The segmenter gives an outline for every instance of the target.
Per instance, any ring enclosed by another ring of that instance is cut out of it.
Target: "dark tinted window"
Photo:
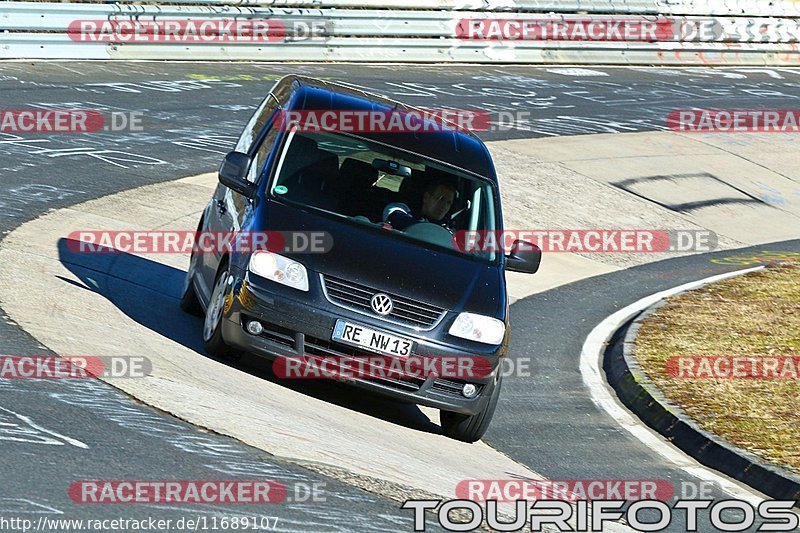
[[[235,147],[235,151],[249,153],[260,132],[267,123],[274,112],[278,108],[278,104],[273,96],[268,95],[261,103],[246,125]]]
[[[290,133],[277,164],[277,174],[270,186],[270,194],[289,201],[368,224],[379,225],[384,221],[385,214],[400,203],[413,219],[409,225],[396,226],[392,234],[399,234],[454,250],[453,235],[458,231],[495,231],[496,201],[491,183],[424,157],[360,138],[336,133],[301,133],[296,131]],[[428,197],[428,212],[439,212],[438,219],[427,216],[423,206],[426,193]],[[437,202],[448,207],[431,208]],[[494,260],[493,253],[484,258]],[[443,202],[441,196],[448,196]]]

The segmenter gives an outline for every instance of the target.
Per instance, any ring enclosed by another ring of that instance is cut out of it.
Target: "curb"
[[[650,380],[642,370],[635,357],[635,339],[644,320],[654,311],[666,303],[662,300],[646,309],[623,325],[614,335],[609,344],[604,357],[604,368],[608,381],[624,404],[645,423],[683,451],[704,465],[717,470],[775,499],[797,501],[800,497],[800,476],[767,462],[753,454],[731,444],[701,428],[680,408],[672,404]]]

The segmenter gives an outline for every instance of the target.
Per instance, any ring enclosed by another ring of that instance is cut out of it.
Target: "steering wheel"
[[[419,222],[408,226],[404,231],[405,234],[426,242],[445,247],[454,248],[453,235],[449,230],[444,227],[437,224],[426,222]]]

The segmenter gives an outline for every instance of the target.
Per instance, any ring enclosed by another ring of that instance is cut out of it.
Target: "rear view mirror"
[[[412,172],[410,167],[402,165],[395,161],[391,161],[380,159],[375,159],[372,163],[372,167],[386,174],[397,175],[406,178],[410,177]]]
[[[509,253],[506,260],[506,270],[517,272],[533,274],[537,272],[539,268],[542,254],[540,248],[534,244],[520,240],[515,240]]]
[[[234,191],[247,197],[251,197],[255,191],[255,185],[247,180],[247,176],[249,172],[252,161],[248,155],[240,152],[233,151],[227,154],[224,159],[219,168],[219,182]]]

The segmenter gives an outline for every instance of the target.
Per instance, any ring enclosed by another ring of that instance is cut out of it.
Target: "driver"
[[[423,222],[431,222],[441,225],[446,228],[444,219],[451,209],[456,196],[456,187],[451,180],[440,178],[432,181],[427,185],[422,195],[422,204],[418,215],[414,215],[407,204],[398,202],[387,205],[383,212],[383,220],[391,224],[393,229],[403,230],[413,224]]]

